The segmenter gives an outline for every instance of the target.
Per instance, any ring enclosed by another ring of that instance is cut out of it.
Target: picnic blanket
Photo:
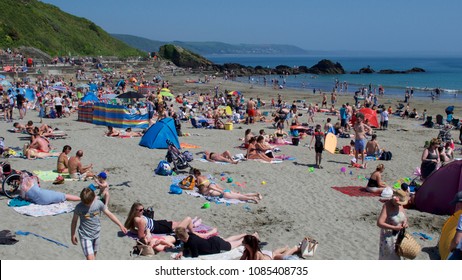
[[[245,201],[243,201],[236,199],[229,199],[216,197],[210,196],[205,196],[197,192],[198,191],[183,190],[183,192],[189,195],[196,197],[201,197],[211,202],[215,202],[217,204],[224,204],[228,205],[233,204],[245,203]]]
[[[200,255],[200,256],[196,258],[186,257],[184,256],[179,259],[182,260],[239,260],[242,255],[244,251],[244,247],[243,246],[239,246],[239,247],[233,249],[222,253],[206,255]],[[177,253],[173,253],[170,257],[171,259],[175,259]]]
[[[33,173],[42,181],[52,182],[53,181],[59,176],[63,176],[66,181],[71,181],[74,180],[70,178],[70,175],[65,173],[61,174],[59,173],[55,170],[44,171],[40,170],[33,171]]]
[[[192,149],[201,148],[201,147],[196,145],[185,143],[180,143],[180,147],[183,149]]]
[[[368,192],[364,186],[350,186],[342,187],[334,186],[333,189],[343,193],[350,196],[355,197],[378,197],[382,194],[380,192],[378,193],[374,193]]]
[[[203,158],[200,158],[195,160],[206,163],[211,162]],[[225,165],[229,164],[231,163],[226,162],[214,161],[214,163]]]
[[[31,204],[26,206],[16,207],[11,207],[12,209],[21,214],[34,217],[48,216],[52,216],[60,214],[72,212],[74,210],[75,206],[73,203],[66,201],[64,202],[55,204],[45,205]]]

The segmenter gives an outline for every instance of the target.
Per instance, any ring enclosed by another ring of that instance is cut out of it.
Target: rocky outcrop
[[[169,44],[160,47],[159,52],[159,56],[165,59],[172,61],[176,66],[186,68],[197,68],[208,69],[213,68],[213,63],[205,58],[188,50],[178,46]]]
[[[320,61],[315,65],[310,68],[308,73],[317,74],[345,74],[343,67],[340,63],[334,63],[329,60],[325,59]]]

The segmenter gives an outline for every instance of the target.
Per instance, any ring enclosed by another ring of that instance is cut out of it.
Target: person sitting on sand
[[[51,151],[51,148],[49,140],[44,137],[39,135],[35,135],[29,146],[30,148],[35,149],[39,152],[48,153]]]
[[[254,235],[246,235],[243,239],[242,244],[245,248],[240,260],[286,260],[297,259],[299,258],[293,255],[300,253],[300,248],[299,246],[278,248],[273,251],[261,250],[260,246],[260,242],[258,237]]]
[[[385,168],[383,164],[378,164],[375,171],[372,173],[367,184],[366,189],[369,192],[376,193],[380,193],[387,187],[386,183],[382,181],[381,174],[383,173],[384,169]]]
[[[72,149],[69,145],[65,145],[63,148],[62,152],[63,153],[59,154],[57,162],[57,172],[60,173],[67,173],[69,172],[68,167],[69,167],[68,163],[69,157],[68,159],[68,154],[70,153]]]
[[[258,152],[263,153],[269,157],[272,158],[274,158],[274,150],[273,152],[274,147],[268,144],[265,140],[264,136],[261,135],[257,137],[257,140],[255,146]]]
[[[365,146],[367,156],[378,157],[380,154],[380,149],[379,145],[377,141],[377,135],[375,134],[373,134],[371,140],[367,142],[366,147]]]
[[[247,129],[245,132],[245,135],[243,141],[244,139],[244,147],[247,148],[248,148],[250,139],[254,137],[255,136],[251,131],[251,129]]]
[[[183,250],[176,255],[175,259],[180,259],[184,254],[185,249],[189,251],[191,257],[195,258],[201,255],[217,254],[223,251],[229,251],[241,245],[243,239],[246,234],[242,234],[228,237],[224,239],[218,236],[213,236],[207,239],[201,237],[196,233],[192,233],[190,230],[189,234],[184,227],[179,227],[175,229],[175,233],[179,240],[181,240],[184,244]]]
[[[196,186],[199,190],[199,193],[205,196],[209,196],[230,199],[237,199],[243,201],[252,201],[258,203],[262,198],[261,194],[257,193],[248,193],[244,194],[236,193],[228,189],[224,189],[217,184],[211,181],[201,174],[201,173],[198,169],[194,169],[193,174],[196,179]]]
[[[197,224],[189,217],[187,217],[183,220],[179,222],[166,220],[155,220],[143,215],[144,207],[141,203],[135,202],[131,207],[124,225],[128,230],[136,234],[140,242],[144,244],[149,244],[157,251],[161,251],[165,248],[171,247],[171,244],[175,242],[175,238],[172,239],[166,236],[163,240],[169,243],[159,242],[159,238],[155,238],[150,234],[172,234],[176,228],[180,227],[185,228],[192,232]],[[217,229],[215,228],[206,233],[196,233],[204,238],[217,233]],[[200,222],[200,220],[196,222]]]
[[[107,181],[107,173],[103,171],[98,174],[98,175],[93,177],[94,180],[97,185],[99,192],[98,196],[101,201],[107,206],[109,205],[110,196],[109,191],[109,185]]]
[[[213,162],[217,161],[222,162],[226,162],[234,164],[236,164],[239,162],[234,160],[233,159],[229,151],[226,151],[222,153],[221,154],[207,151],[205,151],[205,159],[208,161]]]
[[[368,168],[367,167],[367,162],[366,162],[363,164],[361,164],[357,163],[357,161],[355,157],[353,157],[350,161],[350,165],[349,167],[364,169]]]
[[[83,152],[82,150],[78,150],[75,156],[71,157],[68,162],[69,166],[70,167],[68,167],[71,178],[76,179],[83,180],[87,178],[88,177],[93,177],[94,175],[92,171],[93,164],[92,164],[85,166],[82,165],[81,160],[83,156]]]
[[[285,137],[288,137],[288,133],[283,130],[283,125],[282,127],[281,123],[278,123],[277,129],[276,130],[274,134],[275,134],[275,136],[274,143],[277,144],[281,144],[279,145],[285,144]]]
[[[268,157],[263,151],[259,151],[256,146],[256,139],[254,136],[252,139],[251,137],[247,151],[246,158],[249,159],[259,160],[263,160],[267,162],[271,162],[272,160],[272,158]]]

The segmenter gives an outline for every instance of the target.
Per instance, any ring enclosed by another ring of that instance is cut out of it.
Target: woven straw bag
[[[407,259],[415,259],[417,256],[421,251],[421,247],[413,237],[403,229],[398,234],[398,236],[396,246],[396,253],[400,256]]]

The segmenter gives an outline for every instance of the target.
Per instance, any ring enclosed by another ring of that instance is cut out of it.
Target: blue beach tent
[[[173,118],[165,118],[158,121],[149,128],[145,133],[141,139],[139,145],[147,147],[151,149],[167,149],[168,147],[166,140],[170,140],[178,149],[181,149]]]
[[[99,100],[95,93],[93,92],[89,92],[82,98],[82,102],[99,102]]]

